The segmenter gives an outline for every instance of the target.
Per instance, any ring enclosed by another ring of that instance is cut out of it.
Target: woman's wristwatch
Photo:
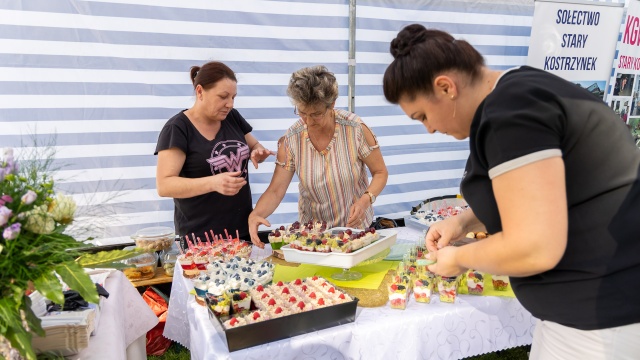
[[[373,193],[369,191],[365,191],[364,194],[367,194],[369,196],[370,200],[370,204],[372,204],[376,201],[376,197]]]

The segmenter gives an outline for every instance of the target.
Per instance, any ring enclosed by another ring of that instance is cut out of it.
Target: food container
[[[156,268],[157,268],[158,256],[154,251],[150,253],[144,253],[134,257],[122,261],[122,263],[129,265],[135,266],[136,267],[127,268],[123,269],[123,272],[128,279],[134,281],[149,279],[154,277]]]
[[[223,325],[228,316],[217,317],[214,312],[215,305],[207,298],[207,307],[210,319],[217,333],[228,348],[230,352],[279,340],[331,327],[353,322],[355,318],[358,299],[353,297],[353,301],[334,305],[268,320],[245,325],[237,328],[225,329]]]
[[[179,255],[179,251],[174,248],[170,248],[170,249],[163,251],[161,259],[161,264],[167,276],[173,276],[175,266]]]
[[[136,247],[140,248],[146,251],[159,251],[171,248],[174,242],[175,234],[173,228],[167,227],[160,226],[156,227],[150,227],[139,230],[131,237],[135,241]]]
[[[290,244],[282,247],[281,249],[287,262],[305,263],[347,269],[351,268],[363,261],[379,253],[395,244],[397,237],[397,231],[390,229],[381,229],[376,231],[381,236],[378,240],[366,246],[361,248],[354,252],[348,253],[330,252],[326,253],[320,252],[304,251],[291,248]],[[333,228],[332,230],[342,230],[347,228]]]

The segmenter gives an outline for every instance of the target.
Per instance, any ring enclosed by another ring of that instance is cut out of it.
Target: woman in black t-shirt
[[[429,269],[440,275],[458,275],[470,268],[493,274],[509,275],[516,297],[539,321],[536,326],[531,355],[534,359],[558,358],[575,359],[633,358],[640,354],[640,312],[640,287],[634,285],[640,277],[640,221],[636,218],[640,211],[640,155],[627,130],[610,108],[586,90],[547,72],[525,66],[501,72],[487,68],[481,55],[469,44],[442,31],[430,30],[416,24],[404,28],[392,42],[390,49],[394,59],[384,74],[384,94],[390,102],[398,104],[408,116],[422,123],[430,133],[441,132],[459,139],[469,139],[470,152],[460,190],[472,209],[431,226],[424,241],[438,262]],[[488,231],[493,236],[464,246],[446,246],[461,239],[470,231]]]
[[[252,128],[233,106],[237,91],[237,82],[234,72],[225,64],[218,62],[208,62],[201,67],[195,66],[191,68],[190,74],[195,91],[196,100],[193,106],[177,114],[167,122],[160,133],[155,153],[158,157],[157,174],[157,191],[160,196],[174,198],[175,211],[174,218],[176,231],[181,237],[193,234],[205,241],[205,232],[213,231],[216,235],[223,234],[226,228],[234,234],[237,229],[241,239],[248,239],[248,216],[252,210],[252,200],[247,166],[249,160],[256,166],[274,153],[264,148],[251,133]]]

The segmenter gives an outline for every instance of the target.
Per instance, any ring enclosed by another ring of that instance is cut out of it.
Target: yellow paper
[[[373,290],[378,289],[389,269],[397,265],[397,261],[381,261],[376,263],[353,268],[349,271],[357,271],[363,275],[362,279],[350,281],[340,281],[332,279],[331,275],[342,272],[344,269],[306,264],[302,264],[297,267],[292,267],[276,265],[273,282],[281,281],[286,282],[292,281],[299,278],[302,279],[313,276],[318,276],[323,277],[339,287],[352,288],[369,289]]]

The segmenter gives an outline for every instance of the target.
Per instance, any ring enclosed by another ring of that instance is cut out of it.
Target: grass
[[[148,356],[147,359],[150,360],[190,360],[190,351],[186,348],[177,343],[173,342],[170,348],[161,356]]]
[[[482,355],[466,358],[464,360],[527,360],[530,346],[523,346]],[[190,353],[188,349],[174,342],[164,355],[160,356],[148,356],[148,359],[153,360],[186,360],[190,359]]]

